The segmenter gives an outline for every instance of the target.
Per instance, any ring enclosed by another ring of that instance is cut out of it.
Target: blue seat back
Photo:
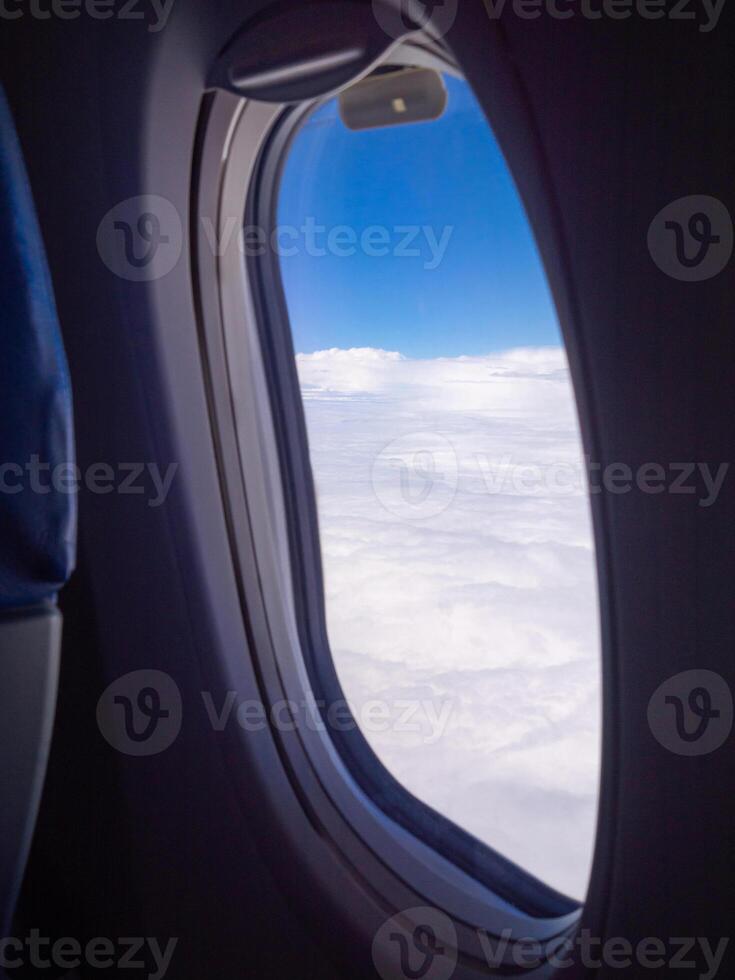
[[[45,253],[19,143],[4,94],[0,88],[0,317],[2,342],[0,356],[0,611],[33,605],[52,599],[73,569],[76,537],[76,501],[71,397],[69,377]]]

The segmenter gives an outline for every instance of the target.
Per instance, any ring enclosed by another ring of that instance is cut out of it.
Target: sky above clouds
[[[294,141],[283,173],[277,222],[300,229],[308,218],[326,230],[314,238],[315,249],[306,248],[305,235],[298,235],[296,253],[283,258],[281,265],[288,305],[299,312],[292,319],[296,351],[370,346],[418,357],[472,355],[524,345],[557,344],[558,325],[531,230],[501,152],[467,83],[447,77],[448,105],[443,117],[433,122],[351,133],[340,121],[336,101],[330,100],[309,119]],[[342,227],[352,228],[358,237],[371,228],[386,229],[390,245],[388,255],[373,255],[358,247],[350,256],[345,248],[327,248],[328,231]],[[450,236],[438,266],[430,269],[444,236]],[[417,229],[411,241],[402,229]]]
[[[600,747],[598,611],[590,521],[572,390],[556,318],[534,239],[501,152],[466,82],[447,78],[448,108],[438,121],[354,133],[342,126],[335,101],[329,101],[308,120],[293,141],[281,184],[277,223],[290,229],[281,268],[304,402],[319,511],[330,644],[342,686],[368,740],[384,764],[410,791],[479,838],[566,894],[584,899],[594,838]],[[378,255],[364,236],[377,226],[385,249]],[[416,232],[406,251],[406,228]]]

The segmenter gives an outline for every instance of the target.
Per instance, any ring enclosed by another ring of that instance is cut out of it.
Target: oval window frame
[[[198,250],[194,281],[214,432],[243,604],[265,703],[285,707],[287,724],[271,726],[296,796],[313,821],[384,903],[386,914],[427,903],[449,915],[455,923],[499,937],[506,931],[544,943],[570,935],[578,925],[583,906],[550,888],[417,800],[389,774],[355,725],[351,734],[365,745],[355,754],[320,728],[317,701],[327,687],[327,704],[344,698],[326,641],[320,577],[292,571],[296,562],[319,568],[319,542],[302,404],[277,256],[269,249],[244,259],[232,235],[232,219],[241,214],[244,226],[273,227],[280,172],[293,133],[322,98],[295,105],[263,104],[217,91],[206,96],[202,114],[192,209],[193,238],[201,237],[201,220],[214,215],[215,242],[230,241],[224,248]],[[418,65],[461,74],[442,45],[415,37],[391,50],[383,63],[393,66]],[[409,809],[419,808],[434,826],[419,826],[375,801],[375,771],[392,793],[397,786]],[[440,852],[436,831],[446,832],[464,839],[465,854]],[[314,702],[293,718],[287,705],[304,697]],[[216,282],[216,301],[201,302],[212,281]],[[376,769],[366,777],[363,767],[365,748]],[[546,976],[551,966],[544,964],[528,976]],[[463,949],[476,963],[476,942]],[[512,942],[505,957],[511,964]]]

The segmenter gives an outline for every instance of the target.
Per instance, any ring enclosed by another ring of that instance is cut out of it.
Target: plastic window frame
[[[243,609],[252,642],[261,692],[268,707],[290,701],[301,707],[286,725],[273,726],[272,733],[296,797],[319,832],[328,836],[345,860],[382,899],[388,910],[422,904],[441,909],[455,921],[500,937],[504,930],[543,942],[574,932],[583,907],[559,894],[416,799],[389,775],[355,726],[354,735],[365,744],[354,752],[327,733],[317,702],[326,692],[328,704],[341,692],[326,639],[316,514],[303,409],[277,256],[271,251],[244,259],[232,226],[273,227],[281,167],[300,122],[321,100],[289,106],[261,103],[219,91],[206,95],[201,115],[191,213],[192,240],[197,244],[194,285],[213,430]],[[458,72],[443,50],[404,45],[391,51],[390,64],[420,64]],[[375,786],[375,771],[391,796],[397,789],[419,818],[387,810]],[[449,837],[461,841],[460,849],[438,845]],[[365,747],[372,758],[373,774],[365,773]],[[526,975],[547,976],[551,968],[546,964]],[[325,693],[322,665],[332,669]],[[505,955],[510,964],[512,944]]]

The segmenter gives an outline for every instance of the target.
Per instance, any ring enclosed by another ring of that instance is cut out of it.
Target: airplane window
[[[600,669],[597,589],[585,467],[567,359],[535,243],[507,166],[468,84],[446,76],[446,107],[438,106],[434,87],[430,114],[402,124],[411,107],[399,93],[389,100],[389,112],[371,116],[370,99],[325,102],[306,119],[293,138],[281,178],[276,239],[304,406],[320,528],[328,635],[336,671],[357,723],[384,766],[411,794],[545,882],[578,900],[585,894],[595,833],[600,751]]]

